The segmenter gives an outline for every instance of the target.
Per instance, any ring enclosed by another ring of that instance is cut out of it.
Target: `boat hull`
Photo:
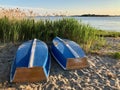
[[[84,52],[77,43],[74,42],[66,39],[62,39],[58,37],[57,37],[53,39],[51,47],[51,52],[56,61],[59,63],[62,68],[66,70],[73,69],[79,69],[83,68],[88,67],[87,57],[86,56]]]
[[[51,62],[50,59],[50,54],[49,56],[47,45],[43,42],[39,40],[35,39],[33,40],[31,40],[26,42],[19,46],[18,51],[17,49],[16,55],[11,68],[10,77],[10,82],[35,82],[39,81],[46,80],[49,74]]]

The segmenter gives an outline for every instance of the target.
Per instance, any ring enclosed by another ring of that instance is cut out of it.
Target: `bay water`
[[[47,20],[45,19],[49,20],[53,20],[52,21],[61,19],[66,18],[73,18],[79,21],[80,22],[91,25],[91,26],[96,28],[100,30],[104,30],[113,31],[120,32],[120,17],[72,17],[68,16],[70,17],[66,16],[68,17],[53,16],[38,16],[33,18],[36,20]]]

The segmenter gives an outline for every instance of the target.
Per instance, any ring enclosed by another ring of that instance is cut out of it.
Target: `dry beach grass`
[[[13,18],[17,19],[21,19],[26,17],[27,16],[35,16],[36,15],[33,11],[33,10],[26,9],[28,10],[17,8],[4,8],[0,7],[0,18],[3,18],[5,16],[9,18],[9,19],[13,19]]]
[[[115,59],[108,55],[107,54],[107,53],[112,52],[120,52],[120,48],[119,46],[120,42],[120,38],[108,38],[108,37],[106,38],[109,48],[104,47],[99,50],[99,54],[89,54],[87,55],[89,63],[89,67],[81,70],[70,70],[66,71],[61,68],[56,61],[52,58],[52,63],[49,77],[47,81],[38,82],[34,83],[19,83],[17,84],[13,83],[9,83],[10,68],[13,61],[14,56],[17,49],[20,44],[7,43],[5,44],[0,44],[0,90],[17,90],[15,89],[22,90],[120,90],[120,61],[119,59]]]

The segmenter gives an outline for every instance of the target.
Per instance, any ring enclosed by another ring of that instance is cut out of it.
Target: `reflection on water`
[[[34,18],[36,20],[41,20],[39,19],[43,20],[47,20],[45,19],[49,20],[53,20],[51,21],[58,20],[64,18],[74,18],[79,21],[81,21],[86,24],[89,24],[94,27],[99,29],[106,30],[116,31],[120,32],[120,17],[56,17],[52,16],[54,17],[50,16],[46,17],[39,16]]]

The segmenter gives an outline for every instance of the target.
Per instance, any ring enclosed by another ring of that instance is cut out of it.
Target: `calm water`
[[[120,17],[64,17],[65,18],[74,18],[79,21],[82,21],[84,23],[89,24],[94,27],[99,29],[106,30],[115,31],[120,32]],[[35,20],[39,20],[40,19],[44,20],[48,19],[49,20],[54,20],[52,21],[62,19],[63,17],[35,17]]]

